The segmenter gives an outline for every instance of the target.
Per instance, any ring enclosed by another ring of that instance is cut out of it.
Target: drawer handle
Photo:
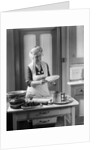
[[[44,121],[38,121],[41,123],[48,123],[50,121],[48,120]]]
[[[77,95],[84,94],[84,90],[83,89],[79,89],[75,92],[76,94]]]

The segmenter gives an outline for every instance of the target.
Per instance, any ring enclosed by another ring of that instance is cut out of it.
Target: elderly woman
[[[48,76],[50,76],[48,64],[41,60],[43,59],[41,58],[43,53],[43,51],[41,47],[39,46],[37,46],[35,47],[34,48],[30,50],[29,54],[29,58],[30,57],[32,61],[28,66],[28,72],[27,83],[28,87],[27,88],[26,97],[34,97],[32,96],[39,97],[46,97],[50,96],[48,85],[48,84],[45,79]]]

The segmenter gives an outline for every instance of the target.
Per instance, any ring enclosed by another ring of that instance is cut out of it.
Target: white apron
[[[30,87],[28,86],[27,88],[26,97],[30,97],[28,96],[31,95],[38,97],[46,97],[50,96],[50,93],[48,87],[48,83],[43,83],[45,84],[37,85],[34,87]],[[31,68],[32,73],[33,77],[32,75],[33,79],[33,81],[36,74],[35,69],[35,67],[32,62],[29,66],[30,70]],[[47,68],[47,64],[45,62],[41,62],[42,67],[44,72],[44,75],[48,76],[47,75],[47,71],[48,73]]]

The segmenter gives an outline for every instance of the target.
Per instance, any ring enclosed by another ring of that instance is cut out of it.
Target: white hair
[[[39,54],[43,55],[42,54],[43,50],[40,46],[35,46],[37,47],[32,48],[29,53],[29,57],[32,59]]]

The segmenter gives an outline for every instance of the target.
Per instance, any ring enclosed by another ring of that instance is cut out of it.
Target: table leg
[[[13,116],[13,130],[17,130],[17,117],[14,113]]]
[[[75,107],[72,107],[72,125],[75,125]]]
[[[67,126],[67,115],[64,115],[64,126]]]

